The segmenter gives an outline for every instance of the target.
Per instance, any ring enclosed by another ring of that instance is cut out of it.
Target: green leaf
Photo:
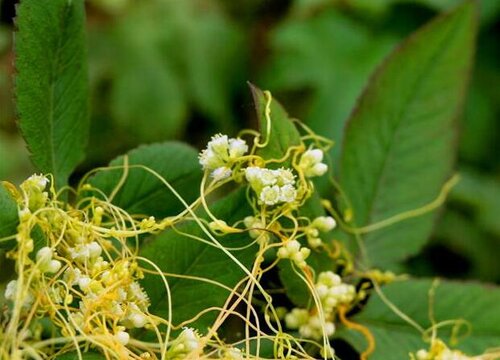
[[[269,125],[266,113],[268,99],[263,91],[251,84],[249,84],[253,96],[261,133],[262,137],[261,142],[268,142],[264,148],[259,149],[258,154],[265,159],[279,159],[285,156],[289,147],[301,144],[300,134],[285,110],[273,97],[270,104],[270,116],[271,124]],[[287,167],[291,160],[279,165]],[[267,132],[269,127],[270,133]]]
[[[270,43],[272,55],[263,75],[262,83],[277,95],[283,95],[283,104],[291,111],[319,134],[333,140],[339,145],[345,123],[354,104],[370,74],[395,43],[396,39],[384,34],[373,34],[373,30],[353,20],[332,8],[298,19],[293,17],[279,25],[271,34]],[[338,145],[332,148],[331,152],[336,160],[341,152]],[[316,1],[306,0],[304,4],[313,8]]]
[[[436,198],[443,184],[451,175],[456,137],[455,119],[461,108],[474,49],[474,42],[476,31],[476,8],[473,2],[467,2],[452,12],[436,19],[410,37],[391,55],[374,75],[350,119],[346,130],[341,159],[341,183],[352,204],[356,225],[361,226],[375,223],[405,211],[421,207]],[[429,236],[436,214],[432,213],[399,223],[388,228],[367,234],[364,238],[368,256],[368,263],[376,266],[389,267],[396,262],[418,251]]]
[[[53,174],[59,187],[65,184],[70,174],[83,158],[88,135],[88,83],[85,35],[85,13],[83,0],[53,0],[46,2],[34,0],[23,0],[18,8],[16,24],[18,28],[15,44],[17,76],[15,82],[15,90],[21,130],[31,152],[32,160],[40,171]]]
[[[246,275],[238,265],[223,252],[219,249],[169,229],[148,243],[144,244],[141,250],[141,255],[154,262],[165,272],[179,275],[196,276],[219,282],[227,286],[232,287]],[[193,317],[201,311],[212,306],[222,306],[229,295],[229,291],[216,285],[196,280],[169,277],[168,281],[171,293],[173,310],[172,316],[174,325]],[[216,202],[211,209],[214,215],[230,224],[251,214],[252,210],[247,204],[245,189],[241,189],[232,193],[225,198]],[[166,318],[167,314],[167,302],[166,291],[159,277],[148,275],[142,283],[151,300],[150,311]],[[218,239],[224,246],[233,247],[241,247],[249,244],[251,240],[247,234],[225,236]],[[251,264],[255,256],[256,246],[252,246],[246,249],[232,252],[247,269]],[[182,232],[211,241],[195,222],[191,221],[179,227]],[[216,312],[210,312],[192,324],[203,332],[209,326],[216,316]]]
[[[171,66],[166,65],[164,56],[158,47],[157,30],[158,25],[151,19],[151,14],[147,11],[150,7],[141,6],[138,10],[130,13],[114,30],[110,46],[114,45],[120,56],[113,59],[113,64],[110,69],[114,78],[111,90],[110,109],[116,126],[127,131],[137,141],[152,141],[169,138],[175,138],[183,131],[186,121],[187,109],[186,98],[183,91],[180,77]],[[143,109],[148,109],[146,114]]]
[[[16,201],[12,197],[8,190],[4,186],[1,182],[0,185],[0,239],[13,235],[17,232],[17,226],[19,222],[18,215],[18,209]],[[8,246],[13,242],[9,241],[0,241],[0,248],[4,248]]]
[[[442,281],[436,289],[432,308],[436,322],[461,319],[467,321],[471,327],[470,335],[453,346],[471,355],[482,353],[488,348],[498,347],[500,336],[500,313],[497,306],[500,301],[500,289],[497,287],[468,283],[448,282]],[[371,356],[369,360],[393,360],[408,359],[408,352],[415,352],[422,348],[428,348],[428,344],[423,341],[422,334],[399,317],[382,301],[378,295],[373,295],[365,309],[351,319],[368,327],[375,337],[376,343],[375,353]],[[408,316],[425,329],[431,327],[428,291],[432,285],[432,280],[413,280],[397,282],[381,288],[386,297]],[[360,352],[366,348],[366,342],[360,334],[354,331],[343,328],[337,335],[351,342]],[[438,328],[437,336],[449,344],[451,331],[451,326]]]
[[[138,147],[127,154],[129,165],[142,165],[155,171],[175,189],[188,204],[198,198],[202,172],[197,157],[197,151],[188,145],[176,142],[167,142]],[[154,175],[142,168],[130,168],[125,183],[116,194],[112,202],[132,214],[143,214],[159,218],[175,215],[184,210],[184,206],[178,198]],[[108,195],[112,193],[123,175],[123,169],[101,170],[91,179],[91,184],[101,190]],[[123,166],[125,157],[121,156],[111,162],[109,166]]]

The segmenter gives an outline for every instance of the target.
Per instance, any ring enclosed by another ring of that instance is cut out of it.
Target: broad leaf
[[[500,313],[497,309],[500,301],[500,289],[496,287],[469,283],[447,282],[442,281],[436,288],[432,309],[436,323],[448,320],[466,320],[470,326],[471,333],[453,346],[471,355],[475,355],[483,352],[488,348],[498,347],[500,343]],[[422,348],[428,348],[429,344],[424,342],[420,332],[396,315],[377,295],[372,295],[365,309],[358,315],[354,316],[352,320],[367,326],[375,337],[376,343],[375,353],[369,358],[372,360],[393,360],[408,359],[408,352],[415,352]],[[403,282],[397,282],[381,288],[384,294],[395,305],[424,329],[430,328],[432,324],[429,318],[430,311],[429,304],[429,290],[432,286],[432,280],[410,280]],[[366,343],[361,335],[354,331],[343,328],[336,335],[348,340],[360,351],[366,349]],[[437,333],[438,337],[449,343],[451,331],[451,326],[439,328]]]
[[[341,183],[352,204],[355,224],[361,226],[375,223],[400,213],[423,206],[436,198],[443,184],[451,175],[456,137],[455,120],[461,108],[473,53],[476,28],[476,9],[474,3],[467,2],[454,11],[436,19],[409,38],[392,54],[375,74],[361,98],[347,126],[341,157]],[[386,267],[418,251],[429,236],[435,215],[431,213],[364,236],[369,264]]]
[[[147,167],[155,171],[177,191],[186,202],[190,203],[198,197],[202,172],[198,162],[196,150],[187,145],[175,142],[164,142],[140,147],[127,153],[129,166],[140,165]],[[128,171],[128,175],[124,185],[120,189],[112,200],[113,203],[126,210],[131,214],[143,214],[158,217],[172,216],[184,210],[184,205],[156,176],[144,169],[131,167]],[[92,185],[98,188],[108,195],[112,194],[115,188],[119,183],[124,171],[121,167],[117,169],[99,171],[91,180]],[[123,166],[125,157],[121,156],[111,162],[109,166]]]
[[[246,276],[242,269],[220,249],[178,233],[171,228],[142,246],[141,255],[154,262],[165,272],[178,275],[195,276],[219,282],[231,288]],[[222,306],[229,295],[228,290],[210,283],[194,280],[175,277],[169,277],[168,281],[172,297],[173,311],[172,315],[174,324],[178,324],[193,317],[201,311],[212,306]],[[247,203],[244,189],[240,189],[214,204],[211,210],[214,215],[230,224],[251,214],[251,207],[244,205]],[[150,311],[166,318],[168,314],[166,291],[159,277],[148,275],[142,283],[151,300]],[[223,245],[229,247],[242,247],[249,244],[253,240],[246,233],[217,238]],[[182,232],[211,241],[195,221],[191,221],[177,228]],[[248,268],[255,257],[256,246],[252,246],[246,249],[231,252]],[[211,312],[197,320],[193,325],[204,332],[218,313]]]
[[[283,95],[284,105],[319,134],[340,143],[345,123],[354,104],[370,74],[389,51],[397,39],[383,34],[374,35],[370,29],[344,15],[332,8],[299,20],[293,17],[279,25],[271,34],[270,43],[272,56],[264,72],[262,83],[278,96]],[[340,152],[340,146],[334,146],[331,151],[336,161]],[[315,1],[305,0],[304,5],[315,7]]]
[[[0,239],[13,235],[17,232],[16,230],[19,222],[18,217],[18,209],[16,201],[12,197],[6,188],[0,182]],[[3,248],[12,244],[12,241],[0,241],[0,248]]]
[[[53,0],[46,2],[34,0],[23,0],[18,8],[16,22],[18,29],[15,40],[16,64],[17,74],[15,82],[15,90],[21,130],[31,152],[32,161],[41,172],[54,174],[57,186],[61,186],[65,184],[70,174],[83,158],[88,135],[88,82],[86,58],[84,0]]]
[[[285,155],[289,147],[301,144],[300,134],[284,109],[274,98],[271,99],[269,116],[271,121],[269,126],[266,114],[266,108],[269,100],[265,95],[263,91],[256,87],[250,84],[259,123],[260,130],[262,135],[260,142],[267,142],[266,146],[259,150],[258,154],[267,160],[272,159],[280,159]],[[279,166],[286,166],[291,162],[289,161]],[[266,132],[270,129],[270,133]]]

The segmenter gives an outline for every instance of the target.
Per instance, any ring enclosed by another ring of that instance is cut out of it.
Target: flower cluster
[[[321,176],[325,174],[328,170],[328,166],[322,162],[324,155],[323,151],[319,149],[311,149],[304,152],[301,157],[299,162],[299,166],[307,177],[312,177]]]
[[[30,312],[34,318],[50,317],[63,336],[74,336],[78,334],[90,337],[97,336],[104,338],[113,345],[123,358],[128,358],[129,350],[125,347],[130,341],[129,329],[147,327],[154,321],[148,313],[149,298],[137,281],[144,277],[131,251],[127,246],[126,235],[119,235],[118,223],[111,229],[105,229],[101,223],[104,217],[107,221],[117,214],[108,213],[100,206],[86,206],[83,211],[68,207],[47,193],[45,189],[49,180],[42,176],[34,175],[21,184],[20,191],[13,187],[11,191],[19,206],[19,221],[16,247],[7,253],[9,257],[16,260],[16,269],[19,274],[26,274],[8,283],[4,296],[11,304],[12,318],[19,319],[22,314]],[[46,245],[37,250],[34,256],[35,245],[32,237],[33,229],[36,225],[41,232],[37,236],[45,241]],[[63,309],[65,318],[53,315]],[[19,327],[19,322],[11,327]]]
[[[32,212],[37,210],[43,207],[46,203],[48,199],[48,192],[44,191],[49,183],[49,179],[42,175],[38,175],[34,174],[22,183],[20,187],[23,191],[25,195],[29,200],[26,208]]]
[[[320,232],[327,232],[332,230],[335,228],[336,224],[335,220],[331,217],[327,216],[321,216],[314,219],[309,227],[305,231],[307,238],[309,246],[313,248],[317,248],[323,243],[319,235]]]
[[[234,165],[248,150],[248,146],[244,140],[237,138],[229,138],[227,135],[217,134],[207,143],[207,148],[202,151],[199,156],[199,161],[204,170],[210,171],[213,178],[218,181],[230,177],[232,174],[232,169]]]
[[[297,196],[297,190],[295,187],[295,177],[291,170],[282,168],[275,170],[251,166],[245,169],[245,176],[250,185],[257,195],[259,203],[271,206],[280,203],[291,203],[295,201]]]
[[[305,338],[310,338],[316,340],[320,340],[323,336],[323,334],[328,337],[332,336],[335,331],[335,326],[333,322],[329,321],[325,321],[324,326],[322,325],[321,320],[318,314],[312,314],[306,309],[295,308],[285,316],[285,322],[288,328],[293,329],[298,329],[300,335]]]
[[[429,350],[422,349],[418,351],[414,354],[410,354],[410,358],[413,360],[473,360],[480,360],[483,358],[480,356],[470,357],[460,351],[456,350],[452,350],[448,348],[444,342],[438,339],[434,339]]]
[[[43,247],[37,252],[36,259],[39,270],[45,273],[56,273],[61,267],[61,261],[53,259],[54,254],[53,250],[49,247]]]
[[[285,316],[285,321],[288,328],[293,329],[298,329],[300,336],[317,340],[321,339],[323,335],[329,337],[333,335],[335,331],[335,327],[332,320],[335,309],[338,305],[351,303],[355,298],[355,290],[354,286],[343,283],[340,276],[330,271],[326,271],[319,274],[315,287],[321,302],[325,322],[323,325],[317,311],[312,312],[306,309],[295,308]]]
[[[290,240],[285,242],[283,246],[279,248],[277,254],[278,258],[283,259],[289,259],[293,261],[298,267],[302,268],[307,265],[305,261],[310,254],[310,249],[301,246],[301,244],[296,240]]]
[[[194,351],[199,349],[200,345],[200,335],[194,330],[190,328],[184,328],[177,338],[170,344],[167,356],[168,359],[177,360],[181,360],[185,359],[187,355]]]

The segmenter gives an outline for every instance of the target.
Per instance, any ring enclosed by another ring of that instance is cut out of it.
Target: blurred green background
[[[91,89],[92,127],[87,160],[81,165],[75,178],[94,167],[108,163],[110,159],[140,144],[179,138],[200,148],[215,131],[235,134],[240,128],[256,126],[246,80],[272,91],[294,117],[300,118],[318,132],[338,142],[331,154],[334,160],[338,157],[344,123],[371,73],[398,42],[438,13],[458,4],[456,0],[93,0],[87,2],[89,56]],[[460,118],[461,136],[458,145],[458,167],[463,179],[453,191],[436,227],[432,239],[420,255],[407,260],[403,270],[416,275],[440,275],[452,278],[471,278],[500,283],[500,164],[499,160],[500,72],[500,0],[482,0],[477,55],[464,112]],[[13,21],[16,0],[0,0],[0,178],[18,182],[33,172],[23,142],[18,134],[13,99]]]

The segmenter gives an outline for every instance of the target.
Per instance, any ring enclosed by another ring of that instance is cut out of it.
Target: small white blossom
[[[281,195],[280,190],[280,188],[276,185],[272,186],[267,186],[263,188],[261,192],[259,197],[261,202],[267,205],[272,205],[270,206],[277,204],[280,200]]]
[[[189,328],[184,328],[183,330],[177,339],[179,343],[184,345],[184,348],[188,353],[197,349],[200,345],[200,341],[199,337],[195,331],[193,329]]]
[[[28,182],[34,186],[35,186],[41,191],[43,191],[46,187],[49,182],[49,179],[46,177],[42,175],[40,175],[34,174],[28,178],[26,182]]]
[[[285,322],[287,327],[291,329],[299,329],[299,334],[305,338],[309,338],[317,340],[321,339],[324,335],[327,337],[331,337],[335,331],[335,327],[332,321],[325,321],[323,326],[318,315],[312,315],[305,309],[295,308],[285,316]]]
[[[297,195],[297,191],[293,185],[288,184],[283,186],[280,189],[280,201],[288,203],[295,201]]]
[[[202,151],[199,156],[199,161],[204,170],[208,170],[211,171],[211,175],[217,182],[230,176],[231,177],[233,164],[248,151],[248,146],[244,140],[236,138],[228,138],[228,135],[217,134],[207,143],[207,148]]]
[[[309,313],[306,309],[294,308],[291,312],[285,315],[285,322],[287,327],[291,329],[297,329],[304,324],[308,322],[309,317]]]
[[[315,218],[312,223],[312,226],[319,230],[323,232],[327,232],[333,230],[336,226],[336,222],[334,218],[329,216],[322,216]]]
[[[278,258],[284,259],[287,258],[295,262],[297,266],[302,267],[306,265],[305,261],[310,254],[310,249],[301,246],[301,244],[296,240],[291,240],[286,243],[281,247],[278,250],[277,254]]]
[[[225,166],[221,167],[219,167],[214,170],[213,171],[211,175],[214,179],[216,181],[220,181],[230,177],[232,174],[232,170],[229,168]]]
[[[231,159],[236,159],[244,155],[248,150],[248,146],[244,140],[237,138],[238,139],[233,138],[229,140],[229,155]]]
[[[330,312],[340,304],[349,304],[355,299],[355,287],[352,285],[343,283],[340,276],[330,271],[319,273],[319,276],[315,288],[322,303],[323,307],[326,312]]]
[[[304,172],[307,177],[321,176],[325,174],[328,170],[328,166],[322,162],[324,154],[322,150],[318,149],[311,149],[306,151],[303,153],[299,162],[299,166]]]
[[[12,280],[7,284],[4,296],[6,300],[14,300],[17,289],[17,280]]]
[[[125,346],[129,343],[130,337],[130,336],[127,332],[123,331],[118,331],[115,335],[116,338],[119,343]]]
[[[57,260],[52,259],[53,254],[53,250],[49,247],[43,247],[37,252],[36,259],[40,270],[45,273],[56,273],[61,267],[61,262]]]

